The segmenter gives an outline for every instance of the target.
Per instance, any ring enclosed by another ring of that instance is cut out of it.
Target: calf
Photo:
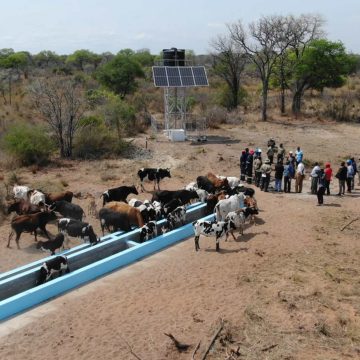
[[[19,240],[22,232],[33,232],[35,237],[35,241],[37,241],[37,228],[41,229],[50,241],[50,237],[46,229],[46,225],[48,222],[56,219],[56,214],[52,211],[48,212],[47,210],[43,212],[39,212],[34,214],[21,215],[14,218],[11,222],[11,226],[12,230],[9,235],[7,247],[10,247],[10,241],[14,233],[16,233],[16,240],[17,248],[20,249],[19,244]]]
[[[66,218],[59,219],[58,226],[58,230],[67,236],[76,237],[80,237],[84,242],[86,237],[88,237],[90,244],[93,245],[97,244],[99,241],[94,231],[92,226],[88,223],[73,219]]]
[[[160,202],[156,201],[154,201],[151,203],[155,211],[156,216],[156,220],[160,220],[163,216],[164,215],[164,211]]]
[[[191,182],[187,185],[186,185],[184,189],[189,190],[197,190],[198,188],[197,183],[195,182]]]
[[[154,183],[154,191],[156,188],[156,183],[158,187],[158,190],[160,190],[159,184],[161,179],[165,178],[166,177],[171,178],[170,170],[168,169],[154,168],[143,168],[138,171],[138,177],[140,178],[141,186],[141,190],[145,190],[143,183],[144,180],[153,181]]]
[[[180,206],[178,207],[167,215],[167,220],[171,228],[173,229],[175,228],[177,224],[181,223],[183,225],[185,224],[186,218],[186,210],[185,206]]]
[[[146,223],[150,221],[156,220],[157,216],[156,210],[154,208],[152,204],[149,200],[145,200],[144,202],[139,201],[141,200],[131,199],[129,203],[129,205],[139,210],[143,218],[144,223]]]
[[[150,239],[148,238],[152,238],[157,236],[157,226],[155,221],[151,221],[147,223],[140,229],[140,243],[141,243]]]
[[[130,222],[128,217],[127,214],[117,212],[110,209],[105,208],[101,208],[103,209],[100,209],[99,214],[100,223],[103,235],[104,237],[104,229],[106,228],[108,232],[112,232],[120,230],[127,232],[131,230]]]
[[[48,281],[53,275],[58,273],[60,277],[65,269],[65,273],[69,273],[70,271],[68,264],[67,258],[64,256],[58,256],[54,258],[45,262],[40,268],[38,280],[37,279],[36,285],[40,285]]]
[[[57,234],[54,240],[44,241],[46,242],[40,241],[39,240],[36,246],[37,249],[41,249],[44,251],[50,251],[51,255],[55,255],[55,250],[58,249],[63,248],[64,250],[64,238],[65,240],[64,234],[60,233],[58,234]]]
[[[212,236],[216,236],[216,251],[219,251],[220,248],[219,243],[221,237],[225,235],[227,241],[229,231],[235,240],[235,237],[232,231],[236,229],[234,222],[230,220],[228,221],[221,221],[213,222],[201,220],[197,221],[193,222],[193,226],[195,235],[195,249],[197,252],[200,248],[199,243],[199,238],[201,234],[207,237]]]
[[[61,201],[55,201],[48,209],[53,210],[59,212],[62,216],[70,218],[81,221],[83,217],[84,213],[83,209],[78,205],[76,204],[70,203],[64,200],[59,200]]]
[[[207,213],[208,215],[213,213],[216,205],[217,204],[219,200],[225,199],[227,195],[226,195],[224,191],[223,191],[216,194],[209,194],[206,200],[206,207]]]
[[[201,189],[197,189],[195,190],[198,195],[199,200],[202,202],[206,202],[206,200],[209,194],[206,190]]]
[[[141,206],[143,203],[142,201],[134,198],[133,198],[129,200],[128,204],[133,207],[137,208]]]
[[[113,201],[122,201],[126,203],[128,203],[126,199],[128,195],[132,193],[133,194],[138,195],[138,191],[134,185],[130,186],[122,186],[115,188],[109,189],[102,194],[103,200],[103,206],[107,203]]]
[[[251,219],[252,215],[258,214],[258,211],[249,207],[238,210],[230,212],[226,215],[225,220],[226,221],[233,221],[235,225],[235,227],[239,229],[239,234],[243,235],[244,226],[247,219]]]

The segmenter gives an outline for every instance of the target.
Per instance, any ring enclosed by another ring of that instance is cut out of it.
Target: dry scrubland
[[[190,359],[197,343],[202,341],[194,359],[200,360],[220,322],[224,320],[224,327],[206,359],[360,359],[360,220],[340,231],[345,224],[359,215],[360,186],[351,196],[340,198],[335,196],[325,197],[325,207],[316,207],[316,198],[308,193],[309,181],[307,176],[304,194],[278,194],[257,192],[256,196],[261,210],[257,226],[247,227],[244,236],[227,242],[221,241],[221,252],[216,254],[214,239],[200,239],[201,252],[195,253],[193,238],[51,301],[0,325],[0,358],[8,360],[53,358],[94,359]],[[100,194],[107,188],[136,182],[136,171],[143,166],[171,167],[173,177],[161,183],[163,189],[177,189],[210,170],[216,173],[237,176],[239,172],[238,156],[242,148],[259,146],[264,149],[267,140],[271,135],[289,151],[301,144],[307,161],[330,161],[336,171],[339,161],[351,154],[359,158],[360,127],[308,119],[295,121],[274,117],[270,123],[262,123],[244,120],[240,125],[226,125],[212,131],[209,143],[170,143],[160,135],[149,142],[148,150],[144,149],[145,135],[135,139],[138,150],[132,158],[88,162],[64,161],[41,170],[21,169],[15,171],[24,183],[45,189],[65,188],[79,194],[73,201],[86,208],[93,196],[100,207]],[[10,216],[1,224],[0,272],[45,256],[36,249],[32,236],[25,234],[20,239],[21,250],[6,248]],[[191,345],[187,352],[179,353],[164,332],[173,334],[178,340]],[[99,234],[98,219],[87,217]],[[10,177],[11,171],[3,171],[4,180]],[[55,235],[55,224],[48,228]],[[143,193],[140,198],[149,198],[150,194]]]

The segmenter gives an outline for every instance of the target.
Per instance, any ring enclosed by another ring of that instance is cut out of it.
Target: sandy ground
[[[255,192],[261,210],[256,226],[247,226],[244,236],[221,244],[221,251],[216,254],[214,238],[200,238],[200,252],[195,252],[192,238],[71,292],[0,324],[0,359],[7,359],[80,359],[190,359],[197,343],[202,341],[194,359],[201,359],[221,321],[224,327],[207,357],[213,359],[360,359],[360,220],[341,231],[342,226],[359,215],[360,187],[352,194],[341,198],[334,196],[325,197],[325,206],[318,208],[316,198],[309,194],[309,181],[307,177],[303,194],[282,194]],[[239,176],[239,151],[246,146],[264,148],[267,140],[271,135],[289,151],[301,145],[306,160],[330,161],[336,171],[339,161],[350,154],[359,157],[360,126],[328,123],[292,122],[286,124],[274,121],[270,123],[244,124],[238,127],[227,127],[212,132],[209,143],[170,143],[160,136],[148,143],[148,150],[141,151],[136,158],[98,162],[71,163],[72,167],[48,168],[33,174],[27,170],[20,171],[26,184],[66,181],[69,189],[82,195],[73,201],[86,208],[92,194],[100,207],[100,194],[109,187],[136,182],[136,171],[143,166],[171,167],[172,177],[161,183],[162,189],[177,189],[209,171],[230,176]],[[14,243],[10,249],[5,247],[9,230],[9,217],[0,228],[0,235],[3,239],[0,249],[0,272],[46,256],[36,249],[32,236],[25,234],[20,239],[21,250],[17,250]],[[181,342],[191,345],[187,352],[179,353],[165,333],[171,333]],[[89,215],[88,219],[100,235],[98,220]],[[145,138],[135,140],[139,146],[145,146]],[[139,198],[149,198],[151,194],[140,194]],[[105,174],[112,174],[112,180],[106,180]],[[48,227],[55,235],[55,224]],[[72,246],[80,243],[73,239]],[[333,183],[332,193],[337,190]]]

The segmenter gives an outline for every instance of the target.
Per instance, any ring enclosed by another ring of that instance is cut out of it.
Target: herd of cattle
[[[103,200],[103,207],[99,210],[98,215],[103,235],[105,231],[112,232],[121,230],[126,232],[131,230],[132,226],[140,227],[140,243],[158,235],[156,221],[166,219],[166,224],[161,229],[163,233],[185,223],[186,217],[186,206],[194,201],[206,202],[207,214],[215,213],[216,221],[195,221],[193,225],[195,236],[195,251],[199,249],[199,238],[201,234],[207,236],[216,236],[216,250],[219,251],[219,239],[225,235],[227,240],[228,232],[234,237],[233,231],[237,228],[242,235],[245,221],[249,219],[255,221],[254,217],[258,211],[253,189],[244,187],[236,177],[217,176],[211,173],[197,177],[196,181],[189,184],[183,189],[174,191],[166,190],[160,190],[160,181],[165,177],[171,178],[169,169],[160,169],[148,168],[137,171],[141,184],[141,190],[145,190],[143,180],[154,181],[154,189],[151,200],[140,201],[134,198],[128,201],[127,198],[130,194],[139,195],[135,186],[122,186],[105,191],[101,196]],[[32,232],[37,242],[37,248],[50,251],[53,256],[56,249],[64,248],[69,236],[86,239],[93,245],[101,241],[96,235],[91,224],[83,222],[84,210],[78,205],[72,203],[73,193],[69,191],[54,193],[46,193],[23,186],[13,186],[14,198],[8,205],[8,213],[15,211],[18,215],[12,219],[10,232],[7,245],[9,248],[11,239],[16,233],[16,242],[18,249],[20,236],[24,232]],[[59,272],[65,269],[69,272],[66,257],[59,256],[42,265],[40,283],[48,280],[54,272]],[[58,233],[52,241],[46,229],[47,223],[58,219]],[[37,229],[41,229],[49,241],[37,241]]]

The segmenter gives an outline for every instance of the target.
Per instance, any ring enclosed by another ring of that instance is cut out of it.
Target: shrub
[[[81,120],[83,127],[78,133],[75,139],[73,153],[75,157],[85,159],[91,159],[102,158],[122,154],[127,147],[127,142],[122,139],[120,139],[106,127],[102,119],[98,117],[92,116]]]
[[[10,127],[3,139],[3,147],[6,152],[16,158],[23,165],[27,166],[33,164],[44,164],[48,162],[51,154],[54,149],[54,144],[51,140],[44,127],[39,125],[31,125],[19,123]]]
[[[206,115],[207,120],[209,128],[219,128],[219,125],[227,122],[227,111],[223,108],[216,106],[214,106],[207,110]]]

